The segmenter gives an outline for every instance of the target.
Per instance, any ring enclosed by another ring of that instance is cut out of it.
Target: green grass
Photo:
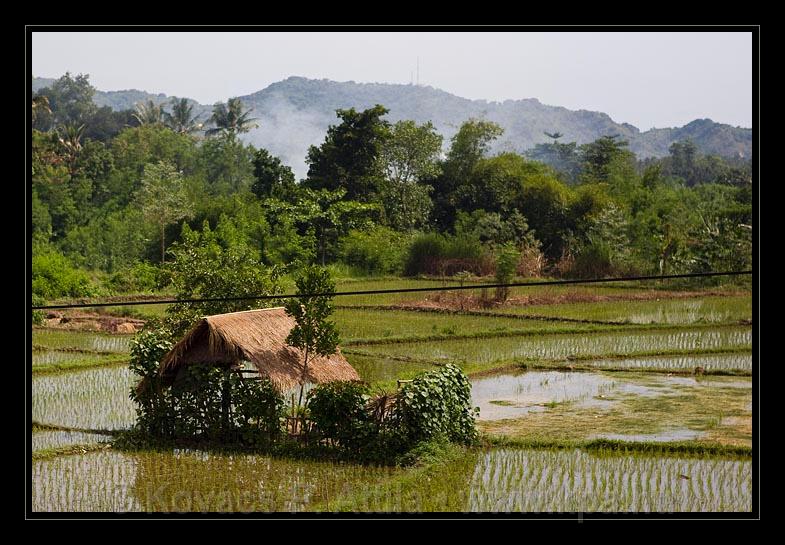
[[[33,356],[32,373],[34,376],[47,374],[60,373],[102,367],[112,367],[128,363],[128,355],[122,354],[103,355],[95,354],[88,354],[68,352],[58,352],[52,351]]]

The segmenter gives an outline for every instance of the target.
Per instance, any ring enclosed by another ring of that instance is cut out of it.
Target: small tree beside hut
[[[296,278],[297,298],[289,299],[285,305],[286,313],[294,318],[296,324],[287,336],[286,343],[304,352],[303,369],[297,406],[298,411],[301,406],[309,360],[309,356],[328,356],[335,354],[339,341],[339,335],[334,322],[327,319],[333,313],[332,296],[322,295],[335,293],[335,285],[326,269],[316,266],[306,266]]]

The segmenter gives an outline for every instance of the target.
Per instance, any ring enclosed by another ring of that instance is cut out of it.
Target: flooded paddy
[[[563,318],[596,320],[636,324],[670,324],[729,323],[752,318],[752,297],[746,296],[721,296],[697,298],[653,300],[643,301],[613,301],[570,303],[555,305],[537,305],[514,307],[502,307],[495,312],[502,314],[527,314]]]
[[[602,356],[609,354],[629,354],[665,351],[690,351],[732,349],[751,347],[752,331],[750,327],[727,327],[719,329],[683,329],[660,331],[614,332],[574,335],[546,335],[507,337],[492,339],[467,339],[413,343],[401,343],[363,346],[363,351],[400,356],[406,356],[435,361],[466,361],[485,363],[519,358],[538,359],[560,359],[570,357]]]
[[[495,449],[480,456],[471,481],[468,510],[486,512],[701,512],[721,511],[742,512],[752,510],[752,463],[747,460],[703,459],[633,455],[597,455],[578,450],[531,450]]]
[[[645,397],[672,396],[680,395],[692,388],[726,388],[751,389],[750,381],[727,377],[689,377],[608,373],[547,371],[523,371],[472,379],[472,403],[480,408],[479,420],[489,421],[518,418],[534,412],[542,412],[568,402],[573,409],[611,409],[619,402],[625,399]]]
[[[101,429],[114,430],[127,428],[133,425],[136,417],[135,408],[129,397],[129,391],[138,378],[125,365],[96,368],[49,375],[32,376],[32,421],[40,423],[87,429]]]
[[[75,445],[91,444],[105,442],[111,442],[113,436],[102,434],[97,434],[74,431],[52,430],[32,431],[32,452],[48,449],[67,447]]]
[[[38,347],[44,347],[56,350],[68,348],[81,350],[89,352],[110,353],[128,353],[130,349],[130,342],[133,336],[129,335],[111,335],[78,331],[64,331],[40,329],[34,329],[32,333],[32,345]]]
[[[221,512],[302,511],[318,501],[328,510],[331,499],[359,488],[371,486],[379,480],[394,474],[398,470],[336,463],[293,461],[253,455],[217,455],[194,451],[127,453],[100,451],[81,455],[72,455],[34,461],[32,475],[32,511],[188,512],[193,511]]]
[[[672,371],[678,372],[683,371],[692,371],[697,367],[701,367],[707,371],[729,371],[752,372],[752,353],[741,353],[717,354],[692,354],[680,356],[652,356],[633,358],[621,358],[593,360],[580,362],[582,366],[595,367],[599,369],[606,368],[618,369]]]

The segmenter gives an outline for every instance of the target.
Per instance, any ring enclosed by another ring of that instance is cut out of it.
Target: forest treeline
[[[673,143],[667,158],[638,160],[621,137],[608,135],[586,144],[563,142],[558,132],[523,155],[507,151],[491,155],[488,148],[504,132],[495,122],[468,118],[448,143],[430,123],[387,122],[382,104],[365,110],[339,109],[320,146],[309,147],[307,178],[297,181],[291,169],[268,151],[242,142],[238,135],[264,122],[236,98],[214,106],[211,117],[196,119],[190,101],[174,98],[168,104],[140,103],[134,110],[118,111],[95,106],[88,76],[67,74],[32,96],[32,179],[33,295],[38,299],[154,290],[167,287],[169,263],[179,254],[200,255],[213,266],[285,270],[296,264],[319,263],[352,275],[494,274],[500,261],[523,276],[553,275],[570,277],[750,269],[752,257],[752,170],[750,161],[700,154],[691,141]]]

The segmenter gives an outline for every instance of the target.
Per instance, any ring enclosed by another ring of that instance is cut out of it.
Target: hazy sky
[[[35,76],[58,77],[66,71],[89,74],[92,84],[100,90],[138,89],[188,97],[207,104],[256,91],[292,75],[340,81],[410,83],[419,62],[419,81],[465,98],[495,100],[536,98],[545,104],[607,112],[616,122],[628,122],[643,130],[655,127],[679,126],[699,117],[737,126],[752,127],[752,33],[527,33],[383,32],[335,33],[331,32],[253,33],[103,33],[35,32],[32,39],[32,69]]]

